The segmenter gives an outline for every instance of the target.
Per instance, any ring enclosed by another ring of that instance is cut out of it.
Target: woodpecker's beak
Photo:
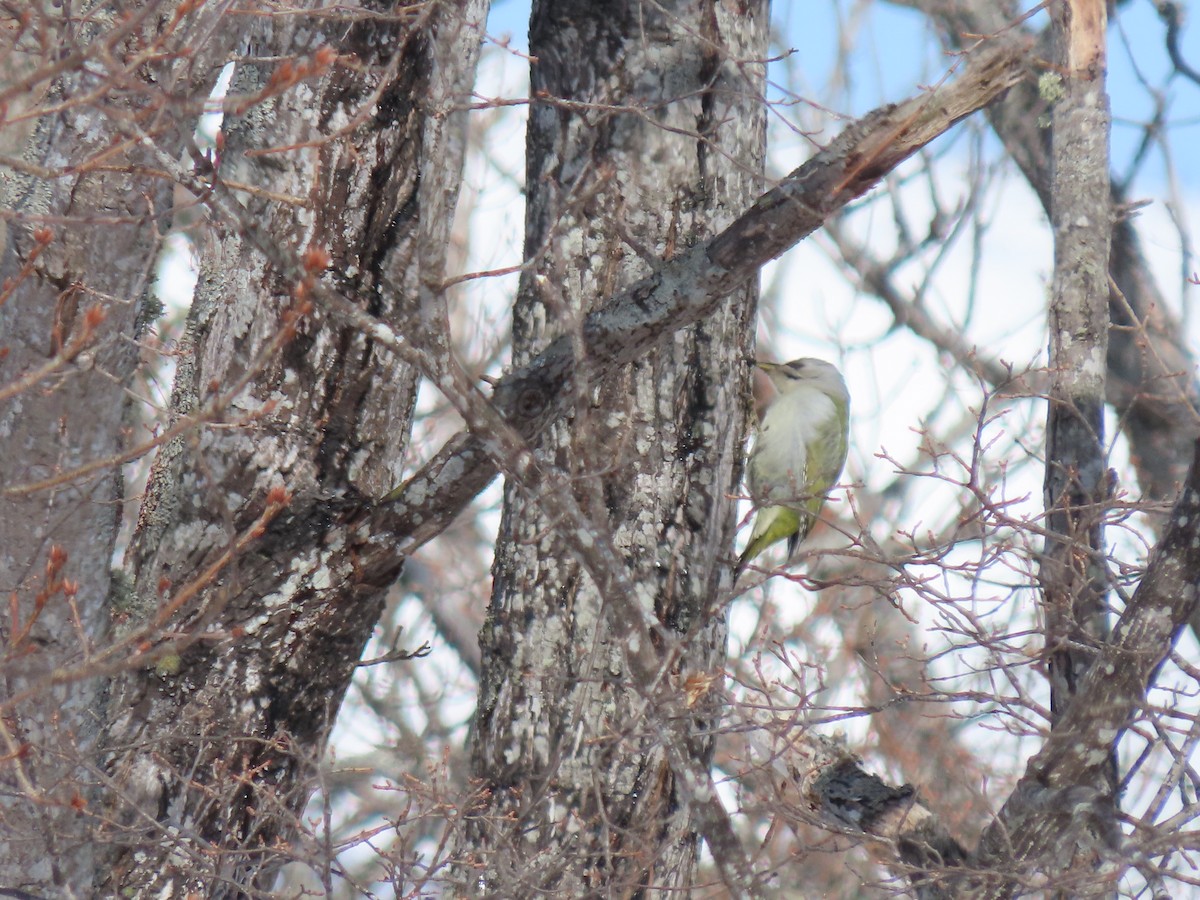
[[[758,361],[754,364],[761,370],[768,372],[774,369],[779,368],[779,364],[767,361]]]

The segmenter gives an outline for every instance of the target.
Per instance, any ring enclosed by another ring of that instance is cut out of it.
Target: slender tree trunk
[[[1060,79],[1043,82],[1052,102],[1052,222],[1055,238],[1055,267],[1049,319],[1051,386],[1048,409],[1045,493],[1048,533],[1040,567],[1045,611],[1052,712],[1057,722],[1070,705],[1109,634],[1106,559],[1103,520],[1110,494],[1104,429],[1105,367],[1108,345],[1109,248],[1112,225],[1108,148],[1110,125],[1106,87],[1106,10],[1103,0],[1071,0],[1053,9],[1054,35]],[[1119,837],[1115,820],[1117,798],[1116,745],[1105,782],[1090,786],[1106,799],[1108,808],[1097,833],[1081,838],[1084,847],[1114,846]],[[1098,862],[1093,848],[1055,861],[1061,871]],[[1086,887],[1087,893],[1109,893],[1104,888]]]
[[[1066,708],[1094,653],[1086,645],[1107,638],[1105,555],[1102,520],[1109,491],[1104,432],[1104,368],[1097,362],[1106,357],[1108,338],[1108,260],[1111,219],[1107,145],[1109,121],[1105,80],[1105,8],[1100,0],[1081,0],[1059,6],[1054,19],[1062,78],[1053,82],[1053,125],[1055,270],[1050,317],[1052,387],[1048,412],[1045,496],[1049,526],[1053,534],[1041,562],[1052,643],[1062,642],[1051,659],[1052,708],[1057,716]],[[1072,651],[1067,641],[1081,645]]]
[[[575,335],[593,305],[730,222],[759,192],[764,138],[762,59],[766,54],[767,3],[728,4],[702,1],[598,3],[535,2],[531,24],[532,92],[528,142],[526,256],[537,261],[523,279],[514,315],[514,362],[521,366],[559,334]],[[483,674],[473,753],[485,793],[469,825],[467,847],[475,855],[477,885],[496,896],[525,896],[548,889],[564,897],[689,889],[698,845],[691,811],[681,800],[643,684],[631,683],[625,631],[606,614],[606,604],[551,519],[540,512],[536,490],[508,485],[489,615],[482,636]],[[595,541],[612,543],[631,574],[641,604],[670,630],[688,636],[685,654],[665,676],[675,683],[720,672],[725,647],[723,618],[707,608],[727,580],[735,525],[732,497],[739,486],[755,291],[739,290],[708,320],[676,334],[671,344],[608,379],[590,378],[585,357],[573,382],[574,416],[543,434],[535,451],[568,474]],[[696,711],[689,755],[707,765],[714,711],[702,703]]]

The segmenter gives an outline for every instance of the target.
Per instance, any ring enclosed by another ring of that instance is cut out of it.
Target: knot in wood
[[[546,399],[544,393],[540,390],[532,387],[523,389],[518,395],[515,406],[515,412],[519,417],[529,419],[539,415],[546,409]]]

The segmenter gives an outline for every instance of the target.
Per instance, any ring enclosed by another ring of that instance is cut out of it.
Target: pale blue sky
[[[1143,137],[1142,123],[1153,114],[1153,98],[1139,78],[1139,73],[1153,90],[1165,92],[1169,110],[1168,122],[1176,150],[1178,176],[1184,189],[1200,190],[1200,153],[1183,149],[1200,145],[1200,86],[1180,76],[1167,80],[1171,65],[1165,47],[1166,30],[1150,0],[1133,0],[1122,7],[1110,32],[1109,88],[1114,119],[1113,146],[1114,171],[1123,176]],[[910,96],[916,86],[940,77],[946,66],[923,15],[885,2],[870,5],[855,42],[861,53],[851,75],[847,101],[838,111],[857,116],[880,104]],[[837,61],[838,36],[856,3],[819,0],[776,0],[773,7],[775,24],[797,56],[794,60],[817,99],[821,99]],[[495,0],[488,29],[493,36],[511,35],[515,49],[527,49],[528,0]],[[1193,68],[1200,69],[1200,25],[1184,25],[1181,43],[1183,55]],[[1153,152],[1142,170],[1141,191],[1154,191],[1163,175],[1162,157]],[[1043,11],[1032,21],[1044,25],[1047,16]]]

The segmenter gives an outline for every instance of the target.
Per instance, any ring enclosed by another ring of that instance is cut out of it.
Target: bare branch
[[[1116,627],[1111,641],[1095,661],[1071,703],[1038,753],[1028,763],[1025,774],[982,839],[977,864],[983,868],[1012,872],[1014,862],[1022,869],[1045,862],[1043,855],[1102,820],[1106,798],[1089,785],[1103,782],[1114,742],[1146,697],[1148,688],[1195,607],[1200,585],[1200,445],[1197,441],[1189,474],[1151,563]],[[998,879],[966,897],[1002,897],[1011,895],[1016,883]]]
[[[668,335],[706,316],[737,286],[822,225],[826,218],[872,187],[889,171],[963,118],[985,106],[1021,79],[1027,45],[1019,41],[997,40],[968,57],[958,78],[902,103],[880,108],[847,128],[825,148],[761,198],[723,233],[662,265],[658,272],[617,293],[604,307],[588,315],[581,331],[590,373],[600,376],[637,358]],[[398,549],[406,555],[438,534],[496,475],[478,438],[465,432],[453,438],[414,477],[387,497],[396,502],[378,511],[391,530],[404,537]],[[505,376],[497,386],[492,401],[522,436],[530,436],[562,414],[574,393],[566,389],[576,366],[571,336],[562,336],[523,369]]]

